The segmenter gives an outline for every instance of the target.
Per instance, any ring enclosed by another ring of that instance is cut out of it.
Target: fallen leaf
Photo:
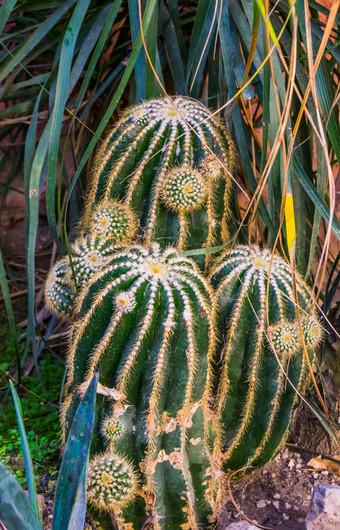
[[[340,464],[324,458],[321,455],[319,456],[311,459],[307,464],[307,465],[312,467],[314,470],[327,471],[330,473],[340,476]],[[339,460],[340,462],[340,455],[334,455],[333,458]]]

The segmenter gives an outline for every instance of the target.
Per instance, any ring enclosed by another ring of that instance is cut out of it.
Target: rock
[[[256,503],[257,508],[261,509],[266,507],[267,503],[263,500],[261,500]]]
[[[245,520],[241,521],[232,523],[223,529],[224,530],[257,530],[258,527],[255,526]]]
[[[323,484],[318,484],[314,489],[312,499],[306,519],[306,530],[339,530],[340,526],[340,488],[339,486]]]

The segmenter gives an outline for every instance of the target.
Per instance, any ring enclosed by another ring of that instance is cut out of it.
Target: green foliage
[[[96,374],[89,383],[88,388],[76,411],[73,423],[70,430],[70,436],[66,443],[56,490],[53,520],[53,530],[63,530],[67,528],[83,528],[85,519],[86,505],[85,482],[88,459],[93,427],[98,375]],[[12,383],[11,388],[15,405],[22,446],[24,454],[29,494],[29,498],[11,473],[1,461],[0,464],[0,521],[5,524],[8,530],[43,530],[37,502],[34,480],[34,472],[22,414],[21,402]]]
[[[60,388],[63,378],[64,369],[61,363],[52,359],[49,354],[45,354],[39,364],[41,378],[32,375],[24,377],[22,383],[24,387],[21,394],[21,403],[26,426],[28,443],[31,450],[35,471],[38,476],[47,470],[51,475],[56,474],[57,468],[58,447],[60,435],[58,412],[58,405],[60,394]],[[3,421],[0,422],[0,449],[2,462],[10,467],[22,485],[26,482],[20,436],[18,430],[16,416],[13,403],[7,399],[3,406],[2,415]],[[5,362],[2,366],[9,365]]]

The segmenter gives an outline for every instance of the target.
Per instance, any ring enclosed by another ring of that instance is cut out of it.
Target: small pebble
[[[304,522],[304,518],[300,518],[302,517],[298,518],[298,522],[300,523],[303,523]]]
[[[271,476],[273,479],[276,475],[276,473],[272,473]]]
[[[321,472],[321,474],[326,476],[330,473],[326,470],[325,470]]]
[[[300,457],[297,458],[297,463],[300,464],[304,463],[303,462],[302,458]]]
[[[318,477],[319,479],[319,474],[317,473],[313,473],[313,478],[317,479]]]
[[[276,499],[280,499],[280,495],[281,494],[277,493],[275,494],[274,494],[273,498]]]
[[[285,505],[285,506],[288,511],[291,507],[291,504],[290,504],[286,502]]]
[[[302,468],[302,464],[300,463],[299,462],[296,466],[296,469],[301,469]]]
[[[299,506],[295,505],[293,507],[294,510],[299,510]]]
[[[288,465],[288,466],[291,471],[294,466],[295,464],[295,461],[292,459],[290,459]]]
[[[256,503],[257,508],[265,508],[267,504],[266,503],[264,500],[261,500]]]
[[[287,514],[282,514],[283,519],[286,521],[290,518]]]
[[[272,503],[274,507],[278,510],[279,510],[279,501],[273,501],[273,503]]]

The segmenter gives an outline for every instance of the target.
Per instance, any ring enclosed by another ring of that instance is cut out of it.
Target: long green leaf
[[[35,152],[33,160],[29,159],[31,165],[31,169],[28,180],[25,186],[26,201],[28,205],[26,209],[26,250],[28,297],[28,318],[27,337],[26,354],[30,341],[32,345],[33,355],[35,361],[36,346],[35,337],[35,317],[34,310],[35,288],[35,249],[38,224],[39,206],[39,191],[42,173],[47,153],[50,130],[50,124],[48,123],[42,134]],[[29,130],[32,135],[30,142],[34,141],[37,122],[40,97],[38,97],[34,109]]]
[[[15,388],[11,380],[9,381],[15,408],[20,437],[21,446],[24,458],[27,486],[29,498],[30,501],[38,519],[41,522],[35,482],[34,470],[29,446],[26,434],[23,418],[22,408],[20,400]]]
[[[61,254],[62,250],[57,231],[55,209],[55,189],[57,177],[57,169],[60,139],[60,135],[64,110],[67,99],[72,61],[77,38],[84,18],[91,0],[79,0],[77,3],[71,18],[65,32],[61,52],[57,81],[55,102],[52,115],[51,126],[51,134],[48,153],[47,178],[46,201],[46,209],[49,226],[53,237]]]
[[[294,154],[293,160],[295,173],[304,189],[307,194],[326,222],[329,224],[330,220],[330,212],[329,208],[321,197],[312,183],[304,171],[303,168],[298,160]],[[332,230],[335,236],[340,240],[340,225],[338,221],[335,216],[333,216],[332,223]]]
[[[85,518],[86,504],[84,493],[85,489],[86,471],[88,461],[94,421],[96,394],[99,375],[97,372],[93,377],[78,407],[74,417],[66,444],[59,473],[56,489],[52,530],[67,530],[72,520],[73,528],[83,528]]]
[[[0,68],[0,82],[29,54],[56,25],[64,14],[75,4],[77,0],[66,0],[61,7],[47,17],[35,31],[13,52],[12,56],[5,60]]]
[[[4,1],[0,8],[0,34],[2,34],[2,32],[11,13],[15,5],[17,0],[4,0]]]
[[[236,88],[235,79],[229,52],[232,49],[230,41],[229,12],[228,14],[228,1],[223,2],[219,32],[223,62],[228,88],[228,97],[230,98],[236,94]],[[232,113],[232,117],[234,124],[234,129],[238,147],[240,152],[250,188],[254,195],[257,188],[257,183],[249,156],[248,150],[249,142],[245,137],[243,121],[238,106],[235,106]],[[270,233],[275,237],[275,230],[267,209],[262,198],[259,200],[259,209],[262,216]]]
[[[140,103],[144,99],[146,98],[146,58],[144,49],[141,48],[140,50],[134,66],[135,73],[136,87],[136,103]],[[130,25],[132,38],[132,43],[134,47],[138,36],[140,32],[140,27],[139,8],[137,0],[128,0],[129,14]],[[144,30],[144,35],[146,32]]]
[[[0,520],[8,530],[42,530],[42,526],[41,526],[34,510],[26,494],[9,470],[0,461]]]
[[[140,50],[142,45],[142,41],[140,33],[139,33],[128,63],[118,87],[112,100],[99,125],[84,154],[78,166],[69,188],[69,192],[65,210],[65,218],[67,213],[67,209],[70,199],[71,194],[78,179],[84,167],[94,148],[112,115],[125,89],[133,69]],[[143,17],[143,30],[146,32],[151,20],[154,7],[156,0],[148,0]]]

